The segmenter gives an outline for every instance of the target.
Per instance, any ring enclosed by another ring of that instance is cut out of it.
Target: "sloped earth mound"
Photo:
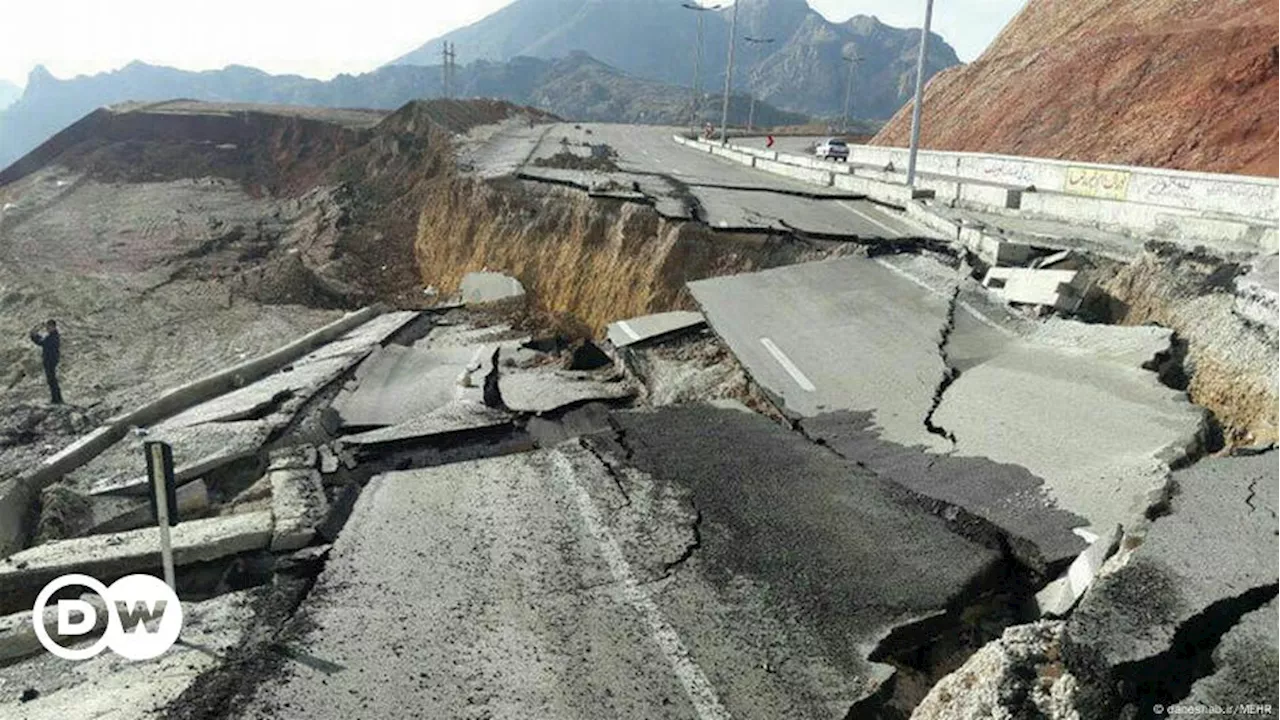
[[[1032,0],[982,55],[969,65],[942,71],[928,86],[923,105],[922,146],[933,149],[1023,155],[1212,172],[1275,176],[1277,172],[1277,17],[1275,3],[1264,0],[1207,3],[1184,0]],[[873,144],[906,146],[910,135],[911,105],[906,106],[877,134]]]

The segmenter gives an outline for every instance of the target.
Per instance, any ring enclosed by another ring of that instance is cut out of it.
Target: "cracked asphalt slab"
[[[1251,456],[1206,459],[1173,475],[1178,491],[1171,502],[1169,514],[1156,520],[1128,564],[1102,575],[1068,622],[1063,657],[1075,673],[1111,678],[1128,692],[1117,700],[1131,701],[1144,713],[1154,703],[1173,704],[1188,696],[1195,682],[1213,671],[1212,654],[1223,638],[1248,615],[1276,599],[1278,585],[1276,513],[1280,474],[1275,450]],[[1215,696],[1233,695],[1233,703],[1267,703],[1279,707],[1272,675],[1269,697],[1254,697],[1249,673],[1238,673],[1234,687],[1226,676],[1213,682]]]
[[[828,718],[844,718],[855,704],[873,695],[892,674],[892,667],[867,660],[893,628],[959,609],[997,580],[1000,556],[950,533],[940,519],[892,500],[879,480],[760,416],[706,406],[652,413],[613,413],[616,431],[533,452],[376,476],[367,486],[294,622],[311,629],[289,645],[287,656],[320,660],[284,663],[279,673],[261,680],[235,718],[463,717]]]
[[[951,443],[926,431],[923,421],[933,405],[937,387],[948,370],[938,350],[950,305],[948,295],[924,290],[873,259],[850,257],[689,283],[688,287],[714,330],[723,338],[756,381],[780,398],[787,411],[805,417],[841,410],[872,413],[887,439],[903,444],[948,450]]]
[[[552,450],[378,476],[366,488],[301,613],[314,628],[292,651],[321,659],[337,669],[327,673],[299,663],[287,664],[283,674],[262,684],[239,718],[461,717],[622,717],[693,718],[694,705],[653,634],[650,619],[634,607],[636,598],[644,596],[634,575],[618,579],[614,561],[597,540],[598,530],[582,512],[580,487],[567,460]]]
[[[985,300],[962,266],[956,270],[923,254],[873,258],[847,257],[689,283],[690,290],[711,326],[781,409],[815,430],[814,417],[845,411],[870,417],[879,440],[935,454],[981,458],[1026,469],[1026,473],[961,472],[946,492],[929,494],[999,523],[1011,538],[1034,537],[1039,548],[1020,553],[1037,572],[1061,562],[1076,544],[1063,536],[1064,529],[1099,535],[1117,526],[1140,524],[1149,508],[1163,498],[1171,466],[1193,455],[1204,442],[1205,413],[1182,392],[1165,387],[1147,367],[1156,356],[1169,351],[1173,333],[1157,327],[1117,327],[1058,320],[1035,322],[1014,319]],[[849,459],[863,463],[876,449],[857,430],[845,442]],[[1014,504],[1003,501],[1006,492],[1017,492]]]
[[[659,485],[684,489],[701,515],[701,545],[696,555],[699,570],[720,598],[733,598],[749,587],[754,600],[734,604],[774,608],[769,625],[789,627],[804,638],[810,661],[820,658],[821,671],[809,667],[809,678],[820,673],[832,679],[827,692],[840,688],[841,718],[857,703],[873,695],[892,674],[891,667],[868,660],[895,627],[902,647],[923,641],[931,630],[917,623],[963,607],[1001,582],[1002,556],[951,532],[944,521],[916,506],[898,501],[899,489],[762,416],[708,406],[685,406],[657,411],[617,412],[613,417],[617,432],[611,437],[592,436]],[[693,650],[716,646],[717,636],[690,617],[687,640]],[[796,659],[796,650],[778,642],[761,660]],[[833,708],[833,698],[804,694],[807,706]],[[679,603],[674,590],[668,589],[658,602]],[[733,673],[736,668],[718,667],[715,672]],[[884,654],[896,648],[879,647]]]
[[[796,230],[827,236],[866,239],[893,239],[919,236],[917,229],[867,200],[760,171],[676,144],[671,137],[681,128],[601,124],[581,124],[580,129],[568,124],[553,126],[530,157],[529,163],[565,150],[561,138],[570,140],[567,149],[585,152],[580,143],[607,144],[617,152],[618,173],[563,171],[526,165],[522,172],[588,188],[612,177],[624,189],[631,189],[636,182],[645,194],[655,199],[659,211],[678,217],[688,217],[687,205],[671,201],[687,194],[697,199],[702,211],[698,217],[713,228],[784,231]]]
[[[1021,466],[993,462],[987,458],[931,454],[882,439],[868,414],[845,412],[828,413],[798,421],[806,436],[920,497],[921,504],[937,514],[953,518],[950,525],[955,531],[990,547],[1005,547],[1025,567],[1043,578],[1068,566],[1088,545],[1073,529],[1088,525],[1088,519],[1054,506],[1046,494],[1044,481]]]

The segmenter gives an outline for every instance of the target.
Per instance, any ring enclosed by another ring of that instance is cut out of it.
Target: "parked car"
[[[844,140],[837,138],[829,138],[817,145],[814,152],[816,156],[821,158],[847,162],[849,155],[849,150],[847,145]]]

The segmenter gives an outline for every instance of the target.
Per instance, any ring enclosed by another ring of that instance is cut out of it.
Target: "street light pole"
[[[691,127],[697,132],[700,101],[702,92],[701,81],[701,68],[704,40],[704,12],[719,9],[721,5],[704,6],[697,4],[685,2],[682,7],[697,12],[695,49],[694,58],[694,70],[691,109]]]
[[[721,132],[722,145],[727,145],[727,120],[729,108],[736,40],[736,27],[739,1],[734,2],[731,21],[728,54],[728,61],[725,80],[725,85],[722,109]]]
[[[846,93],[843,111],[842,128],[843,133],[848,134],[848,127],[851,109],[851,96],[856,64],[864,60],[855,53],[853,57],[846,57],[842,55],[842,60],[849,63],[849,72],[847,82]]]
[[[914,188],[917,157],[919,143],[923,95],[925,75],[925,66],[933,5],[933,0],[926,0],[925,19],[921,34],[913,108],[907,179],[907,185]]]
[[[748,90],[750,97],[750,107],[747,125],[747,132],[750,133],[754,125],[754,115],[756,100],[754,90],[750,86],[750,80],[748,83]],[[757,47],[774,42],[775,38],[757,38],[748,36],[744,36],[744,41],[748,42]]]

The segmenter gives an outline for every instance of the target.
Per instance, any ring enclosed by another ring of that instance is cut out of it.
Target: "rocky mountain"
[[[841,53],[863,56],[855,81],[854,116],[875,119],[888,118],[909,99],[913,86],[920,30],[893,28],[870,16],[858,16],[845,23],[831,23],[802,0],[739,0],[739,60],[735,62],[735,88],[749,89],[774,106],[812,115],[839,116],[843,110],[847,72]],[[697,17],[675,0],[518,0],[476,23],[444,35],[399,58],[391,64],[437,64],[440,60],[443,41],[454,42],[460,62],[475,60],[503,61],[519,55],[556,59],[581,50],[632,75],[675,84],[692,85]],[[701,78],[703,88],[723,87],[731,9],[704,12],[704,57]],[[931,40],[927,65],[929,74],[959,64],[954,50],[936,33]],[[773,43],[751,44],[744,37],[773,38]]]
[[[1206,171],[1276,176],[1277,172],[1278,27],[1275,0],[1226,0],[1204,3],[1191,0],[1032,0],[973,64],[943,72],[929,84],[923,109],[922,144],[935,149],[993,152]],[[904,108],[875,138],[877,144],[904,145],[909,139],[910,111]]]
[[[209,101],[393,109],[415,99],[441,96],[442,75],[440,66],[390,66],[359,76],[341,75],[327,82],[295,76],[271,75],[252,68],[233,66],[218,71],[190,72],[135,62],[117,71],[59,81],[40,66],[32,72],[24,96],[0,115],[0,169],[4,168],[54,134],[96,108],[128,101],[147,102],[183,98]],[[690,121],[690,90],[627,75],[580,52],[568,57],[554,60],[519,57],[506,62],[476,62],[458,69],[456,94],[465,97],[491,97],[539,107],[567,119],[684,124]],[[758,104],[755,117],[760,124],[793,124],[805,121],[805,116]],[[747,112],[746,98],[737,95],[731,104],[732,120],[744,123]],[[703,105],[703,118],[718,117],[719,100],[713,99]]]
[[[10,82],[0,79],[0,111],[14,102],[22,95],[22,88]]]

